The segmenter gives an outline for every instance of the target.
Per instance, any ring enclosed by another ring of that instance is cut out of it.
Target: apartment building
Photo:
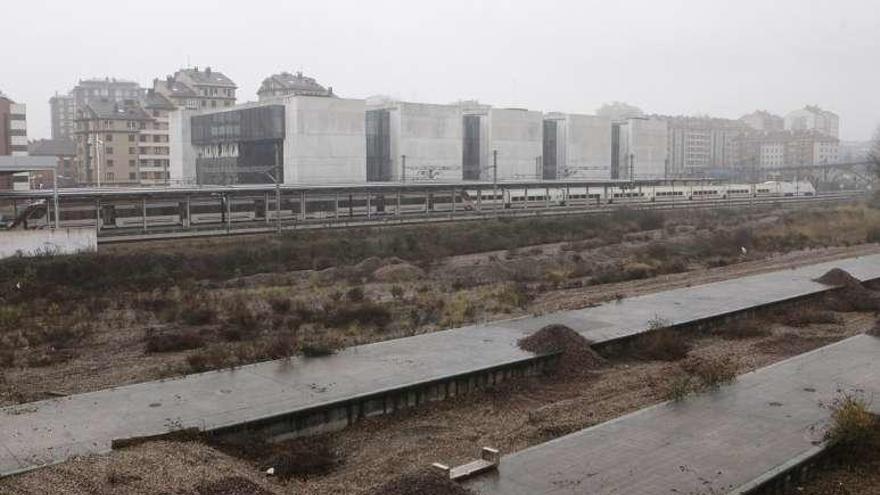
[[[10,155],[17,156],[27,155],[26,105],[18,104],[0,92],[0,156]],[[13,182],[29,182],[28,173],[11,175],[6,174],[0,175],[0,189],[13,189]]]
[[[171,113],[176,111],[177,107],[167,98],[151,89],[147,93],[141,103],[144,110],[152,120],[144,123],[138,136],[138,178],[140,183],[152,185],[168,183],[170,170],[170,154],[169,129]]]
[[[74,135],[76,131],[76,121],[77,110],[94,101],[102,100],[120,102],[128,100],[137,100],[143,96],[144,91],[137,82],[113,78],[105,77],[77,81],[77,85],[65,95],[56,93],[50,100],[51,124],[52,139],[67,139],[74,140]]]
[[[318,83],[314,78],[305,76],[299,71],[294,74],[287,72],[272,75],[264,79],[258,91],[259,102],[267,99],[293,95],[310,96],[334,96],[332,87],[326,88]]]
[[[791,131],[813,131],[818,132],[833,138],[839,138],[839,116],[832,112],[823,109],[817,106],[807,106],[802,109],[791,112],[785,116],[785,129]]]
[[[747,169],[770,169],[788,166],[817,165],[840,162],[840,145],[837,139],[816,131],[786,131],[764,132],[753,131],[742,135],[736,140],[737,152],[737,167]]]
[[[736,139],[749,129],[743,121],[705,117],[679,117],[657,116],[653,118],[665,120],[668,125],[668,171],[671,176],[701,176],[716,170],[734,166],[737,159]]]
[[[168,76],[163,80],[154,78],[153,85],[153,90],[166,98],[177,107],[193,110],[203,110],[230,107],[236,103],[236,93],[237,87],[233,81],[222,73],[214,70],[210,66],[201,71],[198,67],[177,70],[173,75]]]
[[[75,140],[77,149],[76,156],[77,183],[96,185],[125,185],[138,184],[140,180],[140,170],[139,166],[141,142],[140,134],[155,120],[148,114],[137,100],[125,100],[121,102],[101,99],[77,108]]]
[[[10,98],[0,93],[0,156],[4,155],[23,156],[27,155],[27,138],[26,105],[17,103]]]
[[[772,132],[781,131],[785,129],[785,119],[781,116],[776,115],[764,110],[758,110],[740,118],[740,120],[750,128],[757,131]]]
[[[51,134],[52,140],[66,139],[72,141],[74,137],[75,127],[75,100],[73,96],[69,95],[61,95],[57,93],[49,100],[51,116]]]

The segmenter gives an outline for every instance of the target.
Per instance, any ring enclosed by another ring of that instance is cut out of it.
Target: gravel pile
[[[424,469],[400,476],[369,492],[369,495],[474,495],[474,492],[463,487],[442,473],[431,469]]]
[[[533,334],[518,341],[518,346],[522,349],[538,355],[561,353],[556,369],[556,373],[566,375],[580,374],[601,367],[606,361],[591,348],[591,342],[573,330],[563,325],[549,325]]]

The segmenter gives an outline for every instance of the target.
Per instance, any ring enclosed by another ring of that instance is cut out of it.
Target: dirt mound
[[[272,493],[249,480],[242,477],[229,477],[214,481],[202,483],[195,488],[195,495],[272,495]]]
[[[461,486],[439,471],[425,469],[400,476],[369,492],[369,495],[473,495],[474,492]]]
[[[869,335],[877,337],[880,337],[880,320],[878,320],[872,328],[866,332],[868,336]]]
[[[403,282],[416,280],[425,277],[425,273],[422,269],[407,263],[400,263],[396,264],[390,264],[379,268],[373,272],[374,279],[381,282]]]
[[[302,478],[315,475],[327,474],[336,466],[336,457],[329,447],[324,444],[316,443],[306,443],[292,442],[291,444],[277,447],[278,451],[266,462],[265,468],[273,468],[275,476],[284,479],[293,477]]]
[[[846,271],[838,268],[833,268],[814,281],[827,285],[852,288],[863,288],[861,281],[854,277]]]
[[[834,268],[815,281],[817,282],[838,287],[841,289],[831,292],[826,298],[826,306],[831,310],[841,312],[870,311],[880,311],[880,295],[864,286],[860,281],[842,269]]]
[[[568,375],[581,373],[601,367],[605,362],[591,347],[591,342],[573,330],[563,325],[548,325],[533,334],[518,341],[518,346],[522,349],[538,355],[561,353],[556,369],[557,373]]]

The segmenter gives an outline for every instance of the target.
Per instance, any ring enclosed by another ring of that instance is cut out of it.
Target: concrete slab
[[[637,297],[592,308],[536,317],[496,322],[351,348],[326,358],[300,358],[256,364],[236,369],[192,375],[177,379],[149,382],[0,409],[0,476],[63,460],[71,456],[107,452],[113,439],[160,434],[183,427],[196,427],[209,430],[355,399],[378,392],[399,389],[452,376],[524,361],[532,356],[516,347],[516,341],[549,323],[565,323],[595,342],[606,342],[645,331],[650,320],[658,315],[678,324],[823,291],[829,288],[812,281],[833,267],[843,268],[862,280],[880,278],[880,255],[844,260]]]
[[[468,481],[466,485],[483,495],[644,494],[673,493],[704,494],[727,493],[812,450],[823,438],[831,411],[822,405],[830,403],[841,390],[858,390],[870,399],[880,392],[880,338],[862,335],[743,376],[733,385],[677,403],[662,404],[505,457],[496,471]],[[880,405],[870,402],[876,413],[880,411]]]

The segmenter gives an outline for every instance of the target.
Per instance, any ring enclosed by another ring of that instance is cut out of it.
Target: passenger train
[[[275,194],[241,193],[231,189],[228,195],[201,196],[187,202],[171,200],[107,199],[101,203],[98,224],[100,229],[186,226],[277,221],[279,216],[284,221],[318,221],[364,219],[398,214],[405,215],[521,209],[525,208],[582,207],[622,204],[700,202],[757,198],[815,196],[815,188],[808,182],[769,181],[757,184],[685,184],[673,186],[617,186],[567,187],[550,184],[531,188],[518,188],[509,184],[496,188],[487,185],[479,188],[463,185],[452,194],[452,189],[434,192],[403,192],[399,198],[396,192],[346,193],[335,196],[317,192],[304,196],[297,192],[284,192],[279,209],[275,201]],[[96,226],[96,207],[94,203],[69,204],[65,203],[60,210],[61,227]],[[32,226],[49,223],[45,202],[41,201],[28,205],[37,213],[28,219]]]

